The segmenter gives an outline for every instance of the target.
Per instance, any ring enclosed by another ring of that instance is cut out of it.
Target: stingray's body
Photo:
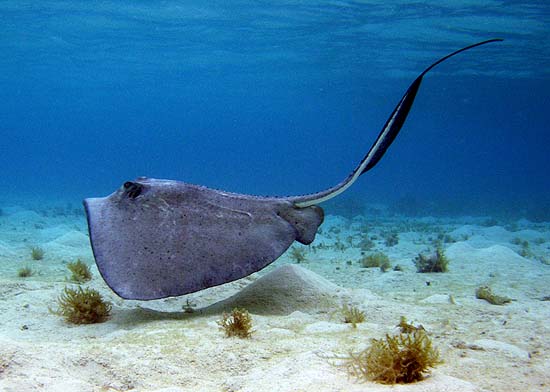
[[[279,257],[296,240],[307,245],[313,241],[318,227],[323,222],[323,210],[316,206],[297,208],[287,199],[265,198],[228,193],[203,187],[176,181],[140,178],[130,183],[106,198],[89,199],[85,201],[94,253],[101,274],[112,289],[123,298],[140,299],[152,299],[185,294],[238,279],[261,269]],[[128,196],[130,187],[135,196]]]
[[[308,195],[288,197],[261,197],[230,193],[176,181],[140,178],[126,184],[106,198],[92,198],[84,200],[93,251],[100,272],[107,284],[120,296],[127,299],[148,300],[182,295],[242,278],[263,268],[278,258],[295,240],[305,245],[312,242],[319,226],[323,221],[323,211],[317,204],[336,196],[353,184],[359,176],[375,166],[398,134],[410,110],[424,75],[435,66],[453,55],[480,45],[499,40],[488,40],[456,51],[432,64],[415,79],[392,113],[369,152],[352,173],[341,183],[325,191]]]

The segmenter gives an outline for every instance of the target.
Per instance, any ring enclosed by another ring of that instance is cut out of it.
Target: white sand
[[[307,260],[296,267],[286,255],[262,272],[236,282],[183,297],[150,302],[124,301],[114,295],[101,279],[94,265],[92,282],[88,283],[113,303],[112,317],[104,324],[72,326],[48,311],[67,283],[66,263],[80,257],[92,265],[93,261],[83,216],[41,213],[16,207],[4,208],[0,226],[0,391],[325,391],[550,391],[550,302],[540,299],[550,295],[550,267],[536,259],[550,256],[550,225],[519,222],[510,227],[483,227],[470,223],[480,221],[466,218],[455,220],[378,218],[374,221],[328,217],[315,243],[307,252]],[[355,380],[339,365],[338,357],[367,347],[371,338],[381,338],[387,333],[398,333],[396,326],[401,315],[425,327],[444,360],[425,381],[409,385],[388,386]],[[427,248],[440,231],[451,235],[457,242],[444,244],[450,263],[448,273],[416,274],[412,258]],[[236,306],[243,306],[251,310],[255,331],[250,339],[225,338],[216,323],[222,312]],[[376,250],[383,250],[404,272],[360,268],[358,242],[367,235],[375,236]],[[343,323],[337,309],[342,303],[353,304],[365,311],[367,319],[355,329]],[[513,298],[514,302],[500,307],[475,298],[475,288],[483,284],[489,284],[495,293]],[[386,248],[380,232],[398,230],[399,244]],[[511,243],[515,238],[529,241],[529,259],[517,255],[522,246]],[[46,251],[43,261],[30,259],[30,248],[39,245]],[[29,278],[17,278],[17,270],[23,266],[30,266],[37,272]],[[200,309],[188,315],[181,311],[188,299]],[[343,243],[345,250],[334,249],[336,243]]]

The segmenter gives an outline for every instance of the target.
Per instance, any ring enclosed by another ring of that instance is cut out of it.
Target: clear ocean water
[[[550,165],[548,121],[550,80],[549,5],[543,1],[394,1],[233,1],[139,2],[15,1],[0,3],[0,171],[2,200],[66,200],[78,202],[84,197],[107,195],[127,180],[140,176],[175,179],[241,193],[284,195],[308,193],[328,188],[345,177],[365,154],[390,113],[414,77],[434,60],[460,47],[496,36],[506,41],[474,49],[440,65],[426,77],[409,118],[398,139],[376,169],[364,176],[342,200],[415,204],[421,213],[448,212],[490,214],[516,214],[520,211],[541,218],[549,218]]]
[[[505,392],[550,390],[550,337],[550,1],[483,0],[417,1],[347,0],[213,1],[52,1],[0,0],[0,392],[132,391],[137,392],[282,392],[313,391]],[[411,82],[434,61],[462,47],[493,38],[505,40],[474,48],[443,62],[426,75],[404,128],[381,161],[343,194],[321,205],[326,215],[314,206],[302,209],[270,200],[261,204],[233,197],[195,197],[153,197],[132,183],[122,199],[88,201],[89,226],[85,218],[82,199],[107,196],[138,176],[177,180],[237,193],[280,196],[308,194],[324,190],[342,181],[361,161]],[[382,340],[419,343],[388,365]],[[247,314],[245,340],[229,336],[228,312]],[[422,381],[395,389],[378,383],[401,381],[391,375],[402,364],[418,372],[404,381]],[[431,361],[409,360],[419,346]]]

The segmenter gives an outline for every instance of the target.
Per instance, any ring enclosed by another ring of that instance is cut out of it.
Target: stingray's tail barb
[[[360,175],[370,170],[378,163],[395,139],[402,127],[408,115],[413,104],[423,78],[425,74],[444,61],[460,53],[485,44],[502,41],[499,37],[470,45],[455,51],[439,59],[424,70],[412,83],[394,109],[375,141],[366,155],[355,169],[345,180],[333,187],[324,191],[314,194],[298,196],[293,199],[294,204],[299,207],[305,207],[320,203],[330,199],[338,195],[344,191],[355,182]]]

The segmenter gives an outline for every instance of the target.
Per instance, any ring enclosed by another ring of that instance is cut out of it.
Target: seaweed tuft
[[[447,272],[449,260],[447,258],[443,249],[438,247],[434,253],[430,255],[419,254],[414,260],[415,265],[418,273],[430,273],[434,272],[438,273]]]
[[[476,298],[485,300],[491,304],[496,305],[503,305],[512,301],[510,298],[503,296],[495,295],[492,290],[489,286],[481,286],[476,289],[475,295],[476,293]]]
[[[76,262],[71,262],[67,264],[67,268],[71,271],[72,274],[70,280],[76,282],[81,283],[86,282],[92,279],[92,273],[91,275],[90,267],[78,258]]]
[[[391,268],[390,261],[388,256],[382,252],[375,252],[377,253],[370,254],[364,257],[360,260],[360,264],[365,268],[370,268],[379,267],[383,273],[384,272]]]
[[[18,277],[24,278],[32,276],[34,273],[34,272],[30,267],[26,266],[19,269],[17,273],[18,275]]]
[[[61,295],[57,298],[58,306],[57,310],[49,310],[53,313],[63,317],[66,322],[74,324],[85,324],[100,323],[105,321],[109,318],[112,306],[109,302],[103,300],[99,292],[93,289],[79,287],[76,289],[66,287]]]
[[[305,248],[300,248],[295,246],[290,249],[290,250],[288,254],[290,258],[296,262],[298,265],[306,260],[306,253],[304,249]]]
[[[31,250],[31,258],[36,261],[42,260],[44,257],[45,252],[42,248],[37,246],[38,247],[32,247]]]
[[[408,322],[406,317],[401,315],[399,324],[397,324],[397,327],[399,327],[401,332],[406,334],[413,333],[416,331],[425,330],[423,326],[421,325],[416,326],[411,323]]]
[[[370,347],[356,355],[352,353],[345,364],[350,374],[360,379],[378,382],[383,384],[412,383],[422,380],[431,368],[441,363],[439,351],[433,347],[430,339],[424,331],[416,331],[411,334],[400,334],[396,336],[386,335],[385,339],[373,339]]]
[[[234,308],[231,313],[223,313],[222,319],[217,322],[221,330],[222,328],[225,332],[226,337],[230,337],[249,338],[254,331],[252,329],[252,319],[248,311],[245,309]]]
[[[345,304],[342,307],[341,312],[344,319],[344,323],[351,323],[353,328],[356,328],[358,323],[361,323],[365,321],[365,313],[358,308],[352,305],[349,306]]]

